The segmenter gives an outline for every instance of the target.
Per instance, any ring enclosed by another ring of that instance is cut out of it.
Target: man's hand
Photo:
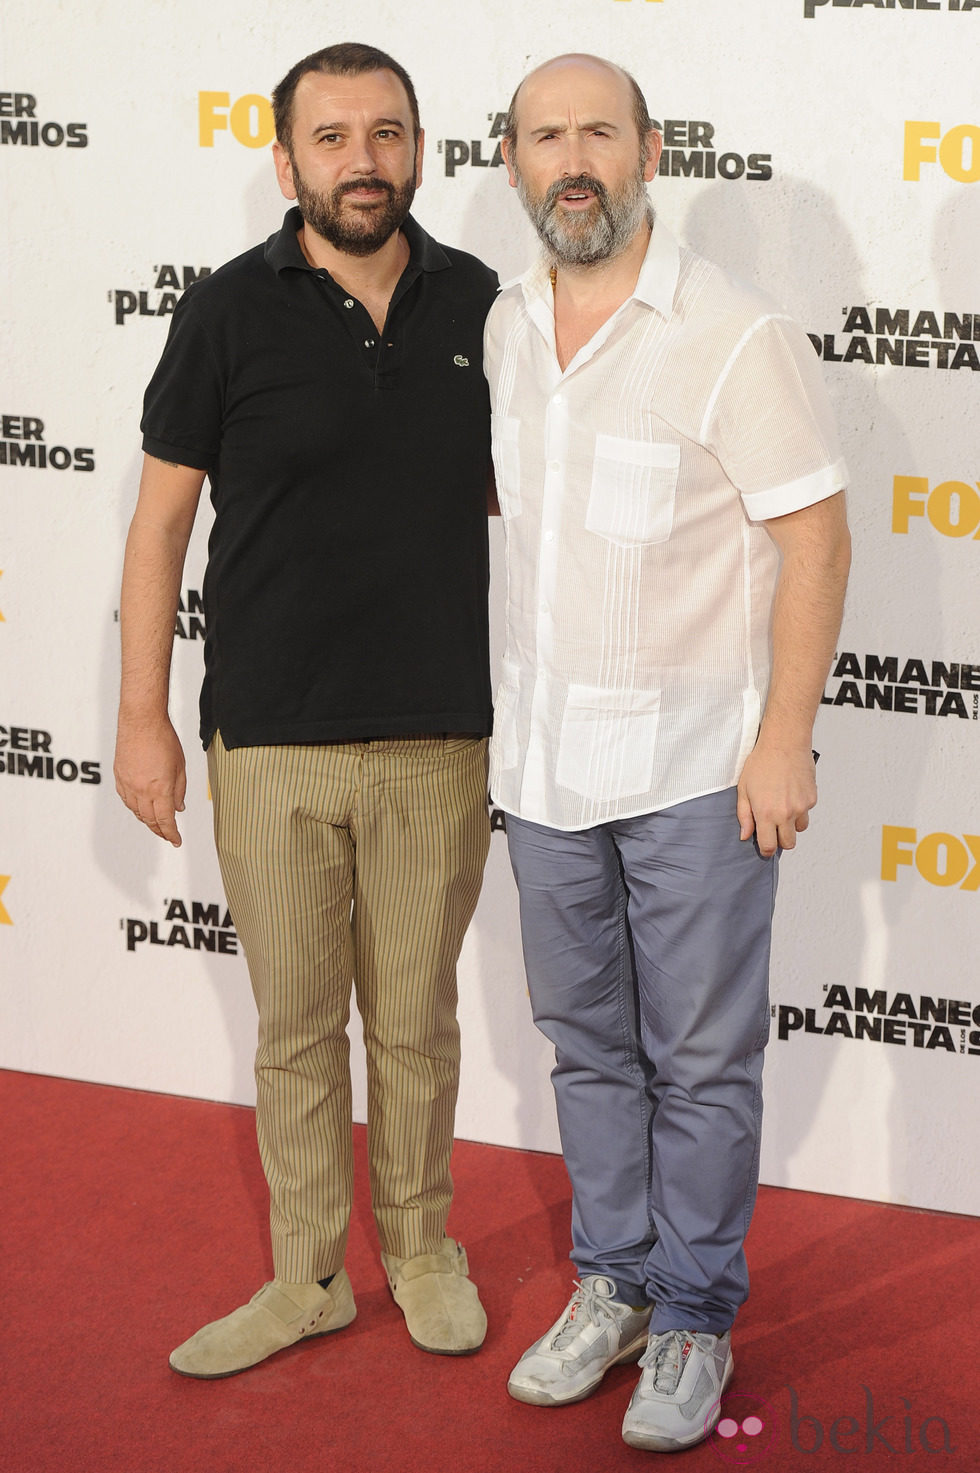
[[[766,748],[760,742],[746,760],[738,785],[737,814],[740,824],[740,838],[745,841],[755,835],[760,852],[768,857],[779,850],[795,848],[797,833],[805,831],[809,824],[809,812],[817,802],[814,759],[809,749],[793,751]]]
[[[184,811],[186,786],[185,758],[181,745],[169,718],[152,727],[128,721],[120,714],[114,766],[116,789],[127,808],[156,835],[179,847],[182,841],[175,820],[175,813]]]
[[[162,461],[147,453],[144,458],[138,501],[127,539],[120,604],[121,648],[121,687],[115,764],[116,789],[125,804],[151,831],[177,847],[181,844],[174,813],[183,811],[186,782],[184,754],[168,715],[170,665],[183,564],[205,475],[203,470]]]

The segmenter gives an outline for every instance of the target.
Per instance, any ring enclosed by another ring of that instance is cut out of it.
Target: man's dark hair
[[[614,66],[628,82],[631,94],[633,116],[642,148],[646,152],[646,135],[655,125],[649,114],[645,97],[635,78],[625,68]],[[512,154],[516,144],[517,132],[517,115],[516,108],[519,93],[523,84],[523,80],[514,91],[506,117],[504,135]],[[613,62],[606,65],[613,66]]]
[[[414,136],[417,144],[420,131],[419,108],[414,86],[406,70],[386,52],[364,44],[347,42],[327,47],[309,55],[294,65],[273,91],[272,100],[276,137],[287,154],[291,154],[293,102],[297,84],[305,74],[313,72],[342,76],[355,76],[381,69],[390,70],[400,81],[405,89],[412,113]]]

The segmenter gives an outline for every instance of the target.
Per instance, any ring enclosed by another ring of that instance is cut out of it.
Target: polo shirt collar
[[[680,253],[678,242],[668,227],[656,216],[651,236],[633,293],[627,300],[635,300],[655,309],[665,318],[671,317],[679,277]],[[527,306],[531,311],[535,301],[545,301],[551,313],[550,258],[542,255],[519,280]]]
[[[288,268],[315,271],[303,254],[296,235],[303,222],[298,206],[293,206],[286,213],[280,231],[268,238],[265,248],[265,259],[278,275]],[[411,249],[407,271],[437,271],[451,266],[451,261],[439,244],[408,215],[401,228]]]
[[[410,265],[415,266],[424,271],[431,272],[449,268],[452,263],[443,248],[409,215],[401,227],[410,247]]]

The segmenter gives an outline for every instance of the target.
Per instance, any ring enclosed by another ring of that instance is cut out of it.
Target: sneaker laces
[[[608,1297],[597,1293],[594,1281],[583,1283],[575,1281],[576,1292],[569,1304],[563,1322],[550,1344],[553,1350],[563,1350],[577,1337],[586,1322],[600,1327],[600,1313],[607,1319],[614,1319]]]
[[[651,1337],[649,1345],[640,1362],[643,1368],[652,1368],[654,1387],[656,1391],[669,1396],[674,1394],[681,1378],[686,1360],[686,1349],[695,1342],[687,1331],[671,1330]]]

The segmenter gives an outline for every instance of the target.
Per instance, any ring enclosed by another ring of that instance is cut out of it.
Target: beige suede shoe
[[[438,1354],[461,1355],[473,1353],[480,1348],[486,1335],[487,1321],[476,1287],[469,1279],[466,1252],[459,1243],[447,1236],[439,1253],[402,1259],[381,1253],[393,1297],[403,1312],[411,1340],[420,1349]]]
[[[171,1354],[169,1364],[177,1373],[194,1378],[213,1379],[229,1376],[253,1366],[278,1351],[303,1339],[309,1339],[341,1329],[352,1322],[357,1314],[347,1271],[340,1269],[326,1290],[318,1284],[294,1284],[274,1280],[264,1285],[248,1303],[227,1316],[205,1326]]]

